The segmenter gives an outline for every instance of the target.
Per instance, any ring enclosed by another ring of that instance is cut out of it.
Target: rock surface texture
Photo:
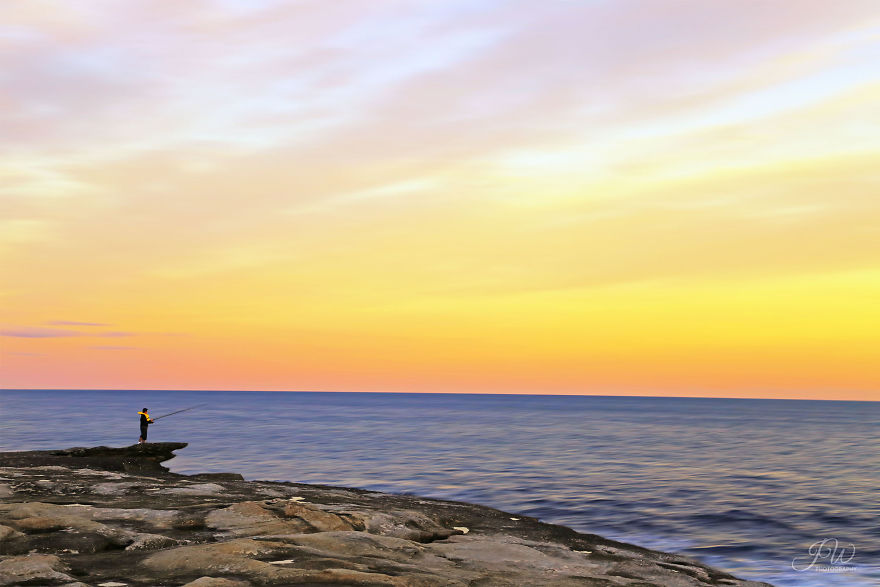
[[[244,480],[237,474],[176,475],[160,465],[185,443],[152,443],[124,448],[78,448],[65,450],[0,453],[0,585],[243,587],[249,585],[455,586],[728,586],[755,587],[768,584],[745,581],[682,556],[653,551],[476,505],[334,487]]]

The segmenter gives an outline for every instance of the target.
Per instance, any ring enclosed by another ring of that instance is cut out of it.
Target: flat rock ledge
[[[769,584],[744,581],[683,556],[654,551],[481,506],[338,487],[244,480],[239,474],[174,475],[161,465],[186,443],[149,443],[122,448],[95,447],[62,450],[0,453],[0,585],[244,587],[252,585],[451,586],[722,586],[761,587]]]

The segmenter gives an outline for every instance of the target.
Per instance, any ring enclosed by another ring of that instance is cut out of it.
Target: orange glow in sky
[[[0,386],[7,388],[152,388],[673,395],[880,400],[880,21],[875,0],[746,2],[445,0],[440,2],[219,0],[58,3],[6,0],[0,25]]]

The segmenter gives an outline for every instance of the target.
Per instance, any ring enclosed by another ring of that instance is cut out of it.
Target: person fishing
[[[148,408],[143,408],[142,412],[137,412],[140,416],[140,428],[141,434],[138,443],[141,444],[147,442],[148,426],[163,418],[190,411],[203,406],[207,404],[199,404],[199,405],[181,409],[155,418],[152,418],[148,412]]]
[[[148,433],[148,426],[154,422],[148,412],[148,408],[143,408],[142,412],[138,412],[140,415],[140,436],[138,442],[140,444],[146,442]]]

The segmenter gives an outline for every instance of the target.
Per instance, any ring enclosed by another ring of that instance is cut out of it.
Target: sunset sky
[[[0,9],[0,386],[7,388],[152,388],[674,395],[880,400],[880,21],[877,1],[542,0],[82,1],[5,0]]]

